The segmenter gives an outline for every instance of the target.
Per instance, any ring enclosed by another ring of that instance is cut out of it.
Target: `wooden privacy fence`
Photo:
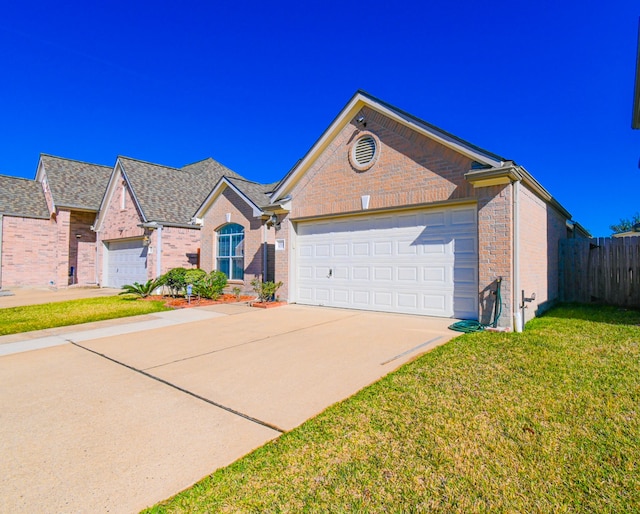
[[[621,237],[619,238],[569,239],[560,241],[559,285],[561,301],[584,303],[599,302],[626,307],[640,307],[640,237]]]

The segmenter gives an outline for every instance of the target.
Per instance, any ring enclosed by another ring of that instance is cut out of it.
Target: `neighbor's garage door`
[[[108,287],[121,287],[126,284],[133,284],[134,282],[143,283],[147,282],[147,251],[148,247],[143,246],[143,242],[140,238],[135,240],[121,241],[115,241],[107,243],[106,264],[106,274],[105,285]]]
[[[399,212],[302,223],[298,225],[295,255],[296,261],[296,302],[304,304],[471,319],[478,319],[478,264],[476,208],[472,206],[454,208]]]

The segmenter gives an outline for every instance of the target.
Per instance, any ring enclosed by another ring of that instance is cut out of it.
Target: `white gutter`
[[[520,287],[520,242],[519,205],[519,198],[520,181],[514,181],[512,184],[512,203],[513,247],[513,272],[512,270],[513,282],[512,300],[513,310],[512,309],[514,332],[522,332],[524,323],[518,302]]]
[[[268,267],[267,262],[268,253],[267,242],[267,229],[266,222],[263,222],[262,240],[263,252],[263,261],[262,272],[263,276],[262,281],[265,282],[267,281],[267,271]]]

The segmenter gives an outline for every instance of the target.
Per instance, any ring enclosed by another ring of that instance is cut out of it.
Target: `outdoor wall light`
[[[367,124],[366,123],[365,117],[362,115],[356,118],[356,122],[359,124],[362,124],[365,128]]]

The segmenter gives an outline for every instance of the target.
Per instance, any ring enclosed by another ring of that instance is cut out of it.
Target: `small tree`
[[[640,213],[636,212],[631,219],[627,218],[621,218],[618,224],[614,224],[609,227],[614,234],[626,232],[633,230],[634,225],[640,223]]]
[[[257,295],[260,302],[264,303],[275,300],[275,294],[277,291],[283,284],[281,281],[276,283],[272,282],[261,282],[258,278],[254,278],[251,282],[252,287],[254,291]]]

